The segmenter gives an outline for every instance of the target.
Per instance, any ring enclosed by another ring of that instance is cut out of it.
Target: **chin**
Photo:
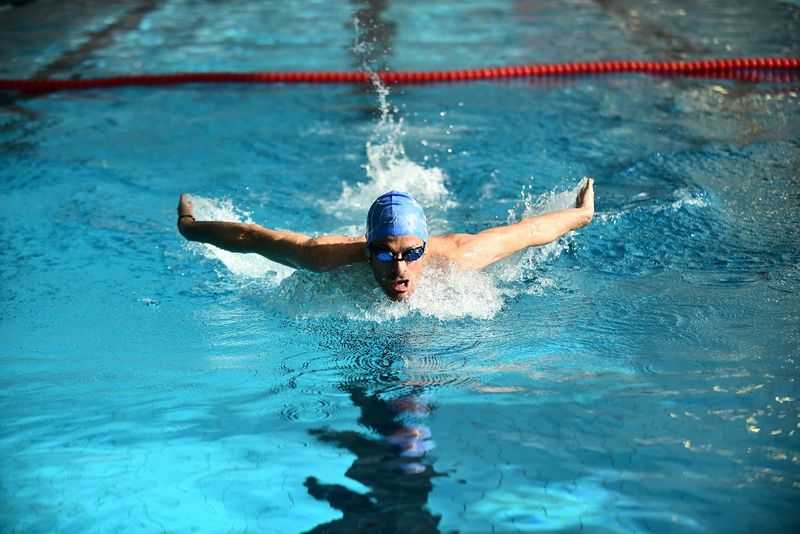
[[[409,289],[408,291],[400,293],[395,292],[389,289],[384,289],[384,292],[389,299],[396,302],[401,302],[406,300],[410,298],[413,292],[413,289]]]

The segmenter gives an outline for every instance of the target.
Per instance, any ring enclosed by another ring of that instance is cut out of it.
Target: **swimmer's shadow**
[[[377,432],[382,438],[373,438],[354,431],[335,431],[328,429],[315,429],[308,431],[319,440],[348,450],[355,455],[356,459],[346,473],[347,477],[357,481],[371,489],[363,495],[337,484],[322,484],[314,477],[308,477],[304,483],[310,495],[319,500],[326,501],[344,514],[342,518],[316,527],[308,532],[352,532],[369,531],[392,532],[438,532],[437,526],[441,518],[427,510],[427,502],[434,476],[443,476],[428,465],[419,463],[409,464],[410,459],[401,456],[402,448],[386,441],[405,427],[396,420],[396,410],[376,395],[366,395],[363,389],[349,385],[346,390],[354,404],[363,411],[358,423]],[[409,472],[408,465],[413,465],[419,469]]]

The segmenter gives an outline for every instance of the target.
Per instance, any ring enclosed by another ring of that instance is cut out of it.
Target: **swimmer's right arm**
[[[328,271],[350,264],[366,261],[365,240],[363,236],[355,238],[335,236],[311,237],[300,233],[272,230],[256,224],[215,221],[197,221],[194,217],[194,208],[186,195],[181,194],[178,206],[178,230],[188,240],[211,244],[228,251],[240,253],[257,253],[271,260],[293,268],[319,272]]]

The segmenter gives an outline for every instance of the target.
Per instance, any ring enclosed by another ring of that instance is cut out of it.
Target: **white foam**
[[[487,273],[459,269],[452,265],[448,268],[432,268],[426,271],[419,283],[415,292],[407,302],[411,310],[422,315],[444,320],[466,317],[482,319],[491,319],[502,307],[504,302],[503,293],[497,286],[494,277]]]
[[[351,319],[377,322],[394,321],[415,315],[443,320],[463,318],[490,319],[504,306],[503,293],[491,275],[474,271],[465,271],[453,267],[429,267],[422,276],[415,292],[406,302],[392,302],[386,298],[376,284],[367,264],[358,264],[327,273],[297,272],[280,285],[280,298],[273,301],[274,295],[267,296],[270,305],[280,308],[284,313],[298,317],[316,317],[345,316]]]
[[[536,198],[531,195],[529,185],[526,189],[524,186],[520,192],[520,199],[515,207],[508,211],[508,225],[525,218],[552,211],[573,207],[575,207],[576,198],[581,188],[586,182],[587,178],[584,178],[577,186],[571,189],[559,192],[547,192]]]
[[[370,71],[368,65],[364,65],[365,70],[370,74],[381,112],[380,119],[365,146],[367,161],[364,167],[367,179],[352,186],[342,182],[342,192],[338,200],[324,203],[321,207],[329,213],[349,212],[353,210],[359,210],[365,212],[378,196],[392,189],[409,193],[424,206],[452,207],[456,205],[446,186],[447,176],[442,170],[436,167],[427,168],[409,159],[403,144],[403,118],[394,118],[398,110],[388,102],[389,91],[374,72]],[[358,50],[362,47],[369,46],[368,43],[356,42],[354,49]]]
[[[433,267],[426,269],[413,295],[405,302],[392,302],[381,296],[380,301],[370,308],[360,308],[358,312],[349,314],[349,318],[380,322],[391,320],[397,320],[410,315],[416,315],[443,320],[451,320],[463,318],[491,319],[500,311],[504,302],[502,291],[498,288],[493,277],[485,273],[461,270],[453,266],[443,268]]]
[[[455,205],[445,185],[446,176],[442,170],[436,167],[426,168],[412,161],[406,157],[403,147],[391,140],[384,142],[368,142],[366,146],[367,163],[364,167],[367,177],[366,181],[357,183],[353,186],[343,183],[341,196],[334,202],[325,204],[325,209],[330,213],[357,209],[365,213],[376,197],[390,190],[398,190],[409,193],[423,205],[450,207]]]
[[[706,208],[710,205],[708,199],[700,192],[691,190],[687,188],[680,188],[672,192],[674,201],[670,202],[663,202],[659,201],[657,205],[647,208],[654,213],[660,213],[668,210],[674,212],[679,211],[689,206],[700,208]]]
[[[675,199],[670,206],[674,212],[686,206],[694,206],[702,208],[709,206],[707,200],[699,196],[694,194],[689,190],[685,188],[681,188],[674,192]]]
[[[543,277],[530,278],[530,273],[559,255],[570,245],[568,236],[544,246],[532,248],[506,259],[483,272],[458,269],[454,266],[427,268],[411,298],[404,302],[391,302],[382,293],[365,263],[350,266],[328,273],[313,273],[291,269],[254,254],[234,254],[210,245],[190,244],[191,248],[207,258],[219,260],[232,275],[252,279],[261,279],[280,290],[278,294],[271,291],[263,296],[267,305],[294,317],[347,317],[351,319],[380,322],[397,320],[415,315],[443,320],[464,318],[491,319],[501,310],[506,299],[521,293],[540,295],[553,285],[553,280]],[[538,197],[531,195],[530,188],[523,188],[517,206],[509,212],[508,223],[550,211],[574,206],[580,184],[571,190],[546,193]],[[192,197],[198,219],[250,222],[249,214],[234,207],[230,201]]]
[[[525,274],[556,258],[567,248],[575,232],[570,232],[565,236],[543,246],[530,248],[500,262],[491,267],[489,271],[504,282],[516,282],[525,278]],[[557,191],[547,192],[538,197],[534,197],[530,192],[530,186],[522,188],[519,201],[516,206],[508,211],[507,223],[512,224],[526,218],[553,211],[574,207],[577,195],[585,182],[585,177],[576,187],[563,191]],[[529,283],[524,291],[529,294],[540,294],[547,288],[553,285],[552,280],[545,278],[538,278],[535,283]],[[509,295],[513,295],[514,291],[508,291]]]
[[[207,258],[221,261],[228,271],[236,276],[254,279],[259,279],[269,284],[276,285],[292,274],[294,269],[269,260],[257,254],[242,254],[229,252],[209,244],[189,242],[187,247]],[[249,213],[236,209],[230,200],[221,200],[204,198],[199,196],[191,196],[189,197],[195,208],[195,216],[200,220],[223,221],[253,223]]]

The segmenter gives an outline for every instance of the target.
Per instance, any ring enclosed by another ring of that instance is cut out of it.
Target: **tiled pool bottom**
[[[465,532],[791,532],[797,527],[798,451],[797,433],[798,265],[797,157],[798,99],[793,86],[629,76],[390,88],[394,123],[380,122],[375,94],[348,86],[184,87],[70,93],[12,100],[0,110],[0,238],[5,256],[0,271],[0,530],[26,532],[200,531]],[[376,294],[369,271],[356,267],[325,275],[291,272],[260,260],[186,245],[174,228],[178,192],[189,192],[207,217],[252,219],[265,225],[311,233],[361,233],[366,206],[383,187],[408,188],[425,204],[433,232],[474,231],[544,209],[566,206],[583,175],[597,181],[598,211],[592,225],[554,245],[519,256],[482,274],[436,272],[409,306],[392,306]],[[664,24],[645,41],[610,2],[574,2],[574,9],[513,3],[393,4],[380,17],[395,24],[393,69],[472,67],[491,58],[504,63],[609,57],[673,57],[667,33],[704,50],[682,54],[725,55],[725,43],[748,55],[790,55],[788,4],[764,2],[695,6],[662,2],[637,17]],[[166,2],[59,75],[176,69],[192,57],[209,69],[354,68],[351,4],[330,4],[339,15],[302,17],[272,4],[203,4],[189,11],[182,2]],[[53,65],[41,42],[33,61],[4,65]],[[277,36],[286,55],[265,51],[264,36]],[[481,34],[488,9],[499,19]],[[681,8],[687,16],[660,17]]]

